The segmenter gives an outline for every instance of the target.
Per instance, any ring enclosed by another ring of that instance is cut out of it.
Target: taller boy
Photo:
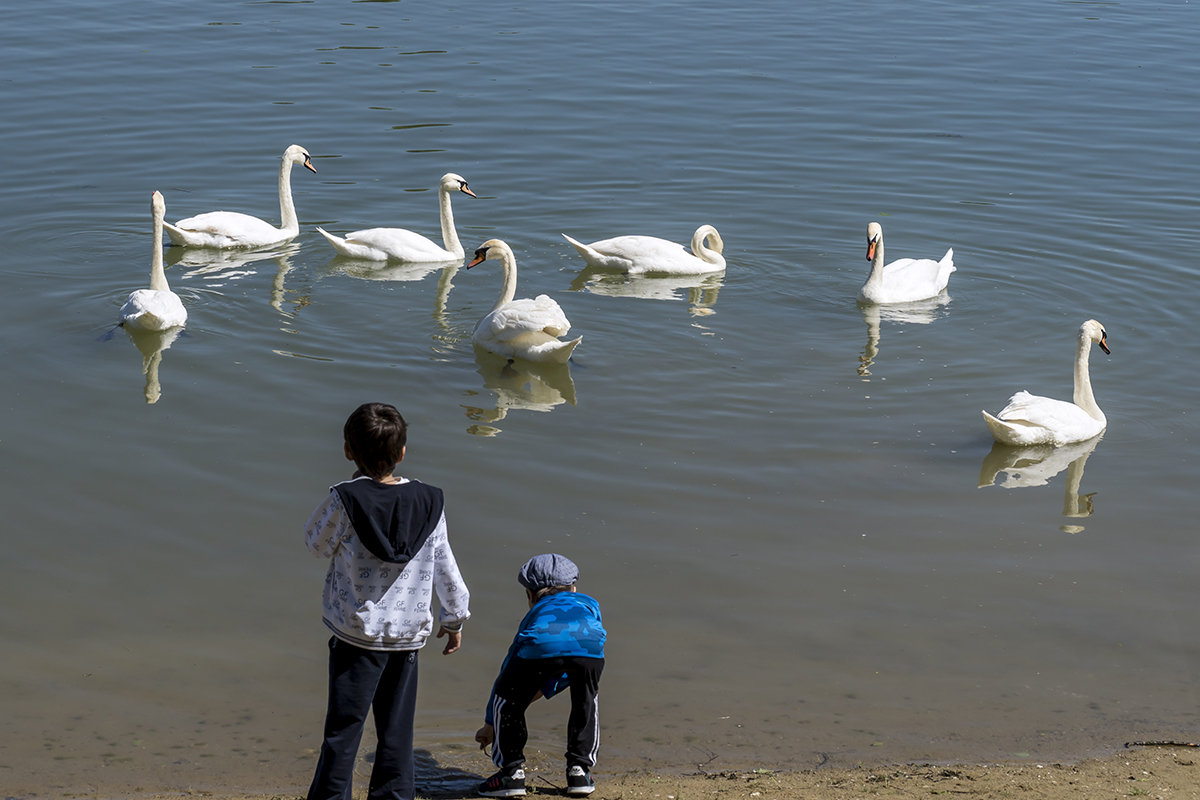
[[[438,638],[447,637],[444,655],[460,648],[462,624],[469,618],[469,595],[448,542],[442,490],[392,474],[406,453],[407,424],[394,406],[368,402],[354,410],[344,425],[344,453],[358,467],[352,479],[335,485],[310,517],[305,530],[307,548],[316,556],[330,559],[323,592],[323,622],[333,632],[330,643],[328,706],[319,761],[308,796],[309,800],[350,800],[354,766],[367,712],[373,710],[378,742],[369,785],[368,800],[411,800],[414,796],[413,729],[417,691],[417,654],[433,630],[432,595],[436,590],[439,606]]]

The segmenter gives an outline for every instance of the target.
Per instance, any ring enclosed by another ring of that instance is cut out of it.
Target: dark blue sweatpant
[[[568,767],[577,765],[589,770],[594,766],[599,746],[598,707],[598,685],[605,661],[601,658],[568,656],[540,659],[523,659],[514,655],[508,659],[494,686],[494,694],[491,700],[494,732],[492,760],[503,769],[512,769],[525,763],[524,748],[528,740],[525,712],[543,687],[565,673],[568,677],[571,706],[567,728],[567,748],[565,756]]]
[[[328,703],[323,742],[315,775],[308,794],[308,800],[351,800],[353,771],[367,713],[373,712],[378,742],[369,785],[368,800],[411,800],[414,796],[413,730],[417,693],[417,650],[384,652],[365,650],[333,637],[330,642]]]

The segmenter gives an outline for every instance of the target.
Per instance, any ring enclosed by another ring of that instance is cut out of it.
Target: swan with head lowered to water
[[[492,239],[485,242],[475,251],[473,260],[466,265],[468,270],[486,260],[498,260],[503,268],[502,288],[493,309],[478,322],[473,334],[473,341],[483,349],[511,359],[519,358],[535,362],[566,363],[582,337],[567,341],[556,338],[568,334],[571,326],[557,302],[544,294],[532,299],[514,299],[517,273],[515,257],[510,247],[502,240]]]
[[[903,258],[884,266],[884,247],[882,227],[878,222],[870,222],[867,232],[868,246],[866,258],[873,263],[868,277],[858,294],[859,301],[878,304],[907,303],[934,297],[946,289],[950,275],[956,269],[953,262],[953,249],[949,248],[941,260]]]
[[[1087,440],[1102,433],[1106,427],[1106,418],[1096,402],[1090,382],[1089,359],[1091,344],[1096,343],[1106,354],[1110,353],[1104,327],[1095,320],[1087,320],[1078,329],[1074,369],[1074,388],[1073,403],[1035,395],[1023,390],[1013,395],[1006,406],[995,416],[983,411],[984,420],[996,441],[1009,445],[1020,446],[1047,444],[1058,446]]]
[[[299,235],[299,223],[292,197],[290,178],[292,166],[298,164],[315,173],[309,153],[301,146],[293,144],[282,155],[278,178],[278,192],[282,226],[277,228],[264,220],[238,212],[215,211],[180,220],[173,225],[168,223],[165,227],[173,244],[197,247],[220,248],[254,248],[271,246],[289,241]]]
[[[333,235],[318,226],[317,231],[324,236],[339,254],[351,258],[374,261],[439,262],[464,259],[464,250],[456,232],[451,205],[452,192],[461,192],[472,197],[477,197],[461,176],[448,172],[440,180],[438,194],[443,245],[439,245],[426,237],[406,229],[396,228],[372,228],[349,233],[344,238]]]
[[[161,193],[155,190],[152,195],[153,244],[149,288],[135,290],[128,297],[120,311],[120,325],[150,331],[163,331],[185,325],[187,318],[187,311],[178,295],[171,291],[166,280],[163,258],[163,230],[165,211],[165,202]]]
[[[589,266],[632,273],[695,274],[724,270],[727,264],[723,256],[723,240],[713,225],[701,225],[692,236],[690,251],[676,243],[656,237],[641,235],[626,235],[584,244],[565,234],[561,234],[580,254]]]

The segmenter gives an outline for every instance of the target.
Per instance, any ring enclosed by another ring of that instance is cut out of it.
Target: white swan
[[[163,259],[163,231],[165,211],[165,202],[161,193],[155,190],[152,194],[153,244],[149,288],[135,290],[128,297],[120,311],[120,325],[151,331],[162,331],[185,325],[187,318],[187,311],[178,295],[171,291],[166,280]]]
[[[929,259],[900,259],[884,266],[884,248],[882,226],[876,222],[870,222],[867,230],[868,248],[866,258],[872,262],[871,270],[858,295],[860,301],[879,304],[912,302],[936,296],[946,289],[950,274],[956,269],[953,263],[953,248],[949,249],[939,262]]]
[[[197,247],[222,248],[266,247],[289,241],[299,235],[299,223],[292,197],[290,178],[292,166],[298,164],[315,173],[309,154],[303,147],[293,144],[283,152],[278,178],[278,191],[282,226],[278,228],[261,219],[237,212],[215,211],[180,220],[173,225],[164,225],[173,244]]]
[[[335,236],[318,227],[318,231],[324,236],[339,254],[352,258],[376,261],[389,260],[411,262],[441,262],[464,259],[464,251],[455,228],[451,205],[451,194],[457,190],[472,197],[478,197],[469,188],[465,179],[455,173],[447,173],[441,179],[438,192],[443,246],[438,245],[426,237],[406,229],[396,228],[374,228],[352,232],[343,238]]]
[[[983,410],[984,420],[997,442],[1019,446],[1046,444],[1057,446],[1087,440],[1105,431],[1106,419],[1095,400],[1089,377],[1089,355],[1092,342],[1096,343],[1107,355],[1110,351],[1106,342],[1106,332],[1101,324],[1094,320],[1087,320],[1079,328],[1076,349],[1074,372],[1074,403],[1033,395],[1023,390],[1013,395],[1007,406],[994,416]]]
[[[563,342],[556,337],[568,334],[570,324],[559,305],[547,295],[540,295],[533,299],[514,300],[517,273],[515,256],[509,246],[501,240],[492,239],[483,243],[475,252],[473,260],[467,264],[467,270],[489,259],[499,260],[503,269],[502,287],[497,301],[492,310],[479,321],[473,333],[473,341],[484,349],[509,358],[520,358],[536,362],[566,363],[582,337]]]
[[[638,235],[620,236],[587,244],[582,243],[565,234],[564,238],[577,249],[589,266],[617,270],[633,273],[695,274],[722,270],[727,267],[723,254],[723,239],[712,225],[701,225],[693,235],[690,252],[681,245],[657,237]]]

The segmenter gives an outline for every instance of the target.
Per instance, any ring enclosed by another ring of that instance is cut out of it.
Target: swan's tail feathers
[[[551,340],[530,349],[525,357],[531,360],[548,363],[566,364],[570,359],[574,349],[583,340],[581,336],[569,341]]]
[[[563,232],[562,237],[568,242],[578,251],[581,256],[587,257],[590,255],[595,255],[589,246],[578,241]]]
[[[163,227],[173,244],[182,245],[187,243],[187,236],[185,231],[173,224],[163,221]]]
[[[616,255],[612,255],[602,252],[587,244],[582,243],[565,234],[561,234],[579,253],[584,259],[588,266],[599,268],[629,271],[631,264],[629,259]]]
[[[948,285],[951,274],[956,271],[956,267],[953,262],[953,248],[948,248],[947,252],[938,263],[936,279],[939,293],[945,291]]]
[[[1008,428],[1004,422],[985,410],[981,410],[983,418],[990,432],[995,440],[1005,444],[1009,443],[1010,436]]]
[[[1041,443],[1043,440],[1036,435],[1036,426],[1022,420],[1003,420],[983,410],[982,414],[985,422],[994,439],[1001,444],[1016,446],[1024,446]]]
[[[556,348],[553,352],[551,362],[565,364],[570,359],[574,349],[582,341],[582,335],[572,340],[563,343],[563,346]]]
[[[373,250],[365,246],[329,233],[319,226],[315,229],[330,243],[337,253],[350,258],[373,260],[377,259]]]

